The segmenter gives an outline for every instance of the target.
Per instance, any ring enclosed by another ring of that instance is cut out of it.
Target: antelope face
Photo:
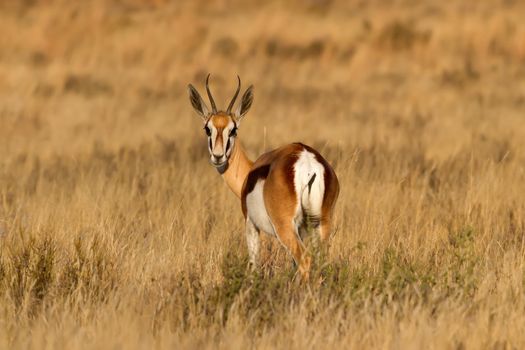
[[[209,74],[206,80],[206,90],[212,107],[210,111],[198,92],[190,83],[188,86],[188,90],[191,103],[193,107],[202,118],[204,123],[204,130],[207,136],[208,145],[208,149],[210,156],[210,163],[218,169],[221,173],[226,170],[228,162],[234,148],[239,123],[251,106],[253,99],[253,86],[250,86],[244,93],[240,103],[235,112],[230,111],[234,105],[240,90],[241,82],[238,76],[238,87],[226,111],[218,111],[208,86]]]
[[[204,129],[208,138],[208,148],[210,155],[210,161],[212,165],[218,168],[225,165],[231,155],[237,133],[237,124],[233,117],[224,113],[220,113],[210,116],[204,127]]]

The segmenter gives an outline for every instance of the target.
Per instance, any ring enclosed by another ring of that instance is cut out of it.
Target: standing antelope
[[[312,227],[323,242],[329,238],[332,214],[339,192],[338,180],[333,169],[325,159],[314,149],[301,143],[292,143],[263,154],[254,163],[247,156],[237,137],[238,126],[252,105],[253,97],[253,85],[246,90],[236,111],[231,112],[240,90],[241,82],[239,76],[237,89],[226,111],[218,111],[208,85],[209,73],[206,80],[206,88],[211,106],[211,111],[195,88],[189,83],[188,88],[190,100],[193,107],[202,118],[207,137],[211,163],[222,176],[229,187],[241,200],[242,208],[246,223],[246,235],[250,264],[256,267],[260,248],[259,234],[261,230],[276,237],[291,253],[303,278],[308,280],[311,259],[305,250],[302,240],[307,232],[308,227]]]

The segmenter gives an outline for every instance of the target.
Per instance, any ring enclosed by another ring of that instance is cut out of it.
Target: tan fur
[[[236,157],[231,157],[229,166],[244,170],[237,172],[237,176],[229,176],[230,167],[224,177],[230,188],[237,189],[241,180],[244,180],[241,195],[243,214],[247,217],[246,197],[260,178],[264,177],[266,182],[263,191],[265,206],[281,243],[288,249],[298,264],[303,279],[308,279],[311,259],[305,252],[302,242],[298,238],[293,222],[299,204],[293,181],[294,177],[294,165],[300,152],[306,149],[302,144],[290,144],[264,154],[259,157],[253,165],[244,154],[238,140],[234,149]],[[325,194],[319,233],[322,240],[326,241],[329,236],[331,223],[332,212],[339,190],[337,178],[331,167],[325,168],[325,179],[329,179],[325,183]],[[327,162],[321,156],[323,166]]]
[[[310,257],[305,254],[304,248],[295,231],[293,220],[297,210],[298,202],[293,182],[293,166],[298,157],[299,152],[303,149],[297,144],[291,144],[264,155],[253,165],[271,164],[271,168],[268,174],[264,188],[264,200],[266,208],[274,226],[280,241],[291,253],[299,267],[300,272],[304,280],[309,279]]]
[[[214,154],[218,155],[222,154],[225,150],[225,144],[223,138],[223,134],[224,128],[228,125],[231,120],[231,116],[223,112],[219,112],[219,113],[211,116],[209,120],[217,130],[217,137],[215,141],[213,152]]]
[[[295,227],[299,224],[305,226],[305,221],[294,222],[295,218],[305,215],[294,183],[295,175],[295,165],[302,151],[307,151],[314,155],[316,160],[324,167],[324,192],[319,221],[319,225],[316,229],[322,241],[326,241],[330,235],[332,213],[339,191],[339,186],[337,178],[332,168],[320,154],[310,147],[299,143],[295,143],[287,145],[261,155],[254,163],[248,158],[238,138],[236,138],[228,158],[226,168],[219,170],[230,189],[240,198],[244,215],[247,220],[247,225],[251,224],[253,244],[258,245],[258,228],[248,219],[247,197],[254,189],[258,181],[265,180],[262,195],[263,204],[274,231],[281,243],[289,250],[298,266],[303,279],[308,280],[311,260],[305,250],[298,230],[305,230],[305,227]],[[222,112],[217,112],[209,117],[205,122],[217,130],[212,151],[214,156],[224,156],[227,149],[223,135],[225,128],[232,127],[232,123],[236,124],[235,116]]]
[[[252,168],[253,163],[246,155],[246,154],[238,138],[233,148],[232,153],[228,161],[228,167],[222,175],[229,188],[234,192],[237,197],[241,198],[241,196],[243,185],[248,174]]]
[[[224,129],[229,123],[232,119],[231,116],[223,112],[218,112],[220,113],[211,116],[209,120],[218,129]]]

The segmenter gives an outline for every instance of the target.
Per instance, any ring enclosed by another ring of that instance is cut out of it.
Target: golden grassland
[[[0,348],[99,349],[180,348],[263,348],[516,349],[525,347],[525,43],[524,3],[516,1],[295,1],[285,2],[227,1],[24,1],[0,3],[0,306]],[[272,239],[264,239],[262,269],[259,273],[248,273],[240,204],[207,161],[206,143],[200,120],[191,109],[185,87],[190,81],[201,89],[207,72],[212,72],[212,88],[220,105],[224,105],[234,91],[236,73],[255,88],[255,101],[238,134],[251,157],[288,142],[301,141],[317,148],[334,166],[342,186],[335,216],[335,230],[327,253],[316,257],[311,282],[299,284],[288,254]]]

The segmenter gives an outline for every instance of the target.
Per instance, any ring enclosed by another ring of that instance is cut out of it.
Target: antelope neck
[[[233,146],[232,152],[224,171],[219,171],[230,189],[234,192],[237,197],[241,197],[242,188],[244,181],[253,165],[253,163],[247,156],[240,142],[238,137]]]

